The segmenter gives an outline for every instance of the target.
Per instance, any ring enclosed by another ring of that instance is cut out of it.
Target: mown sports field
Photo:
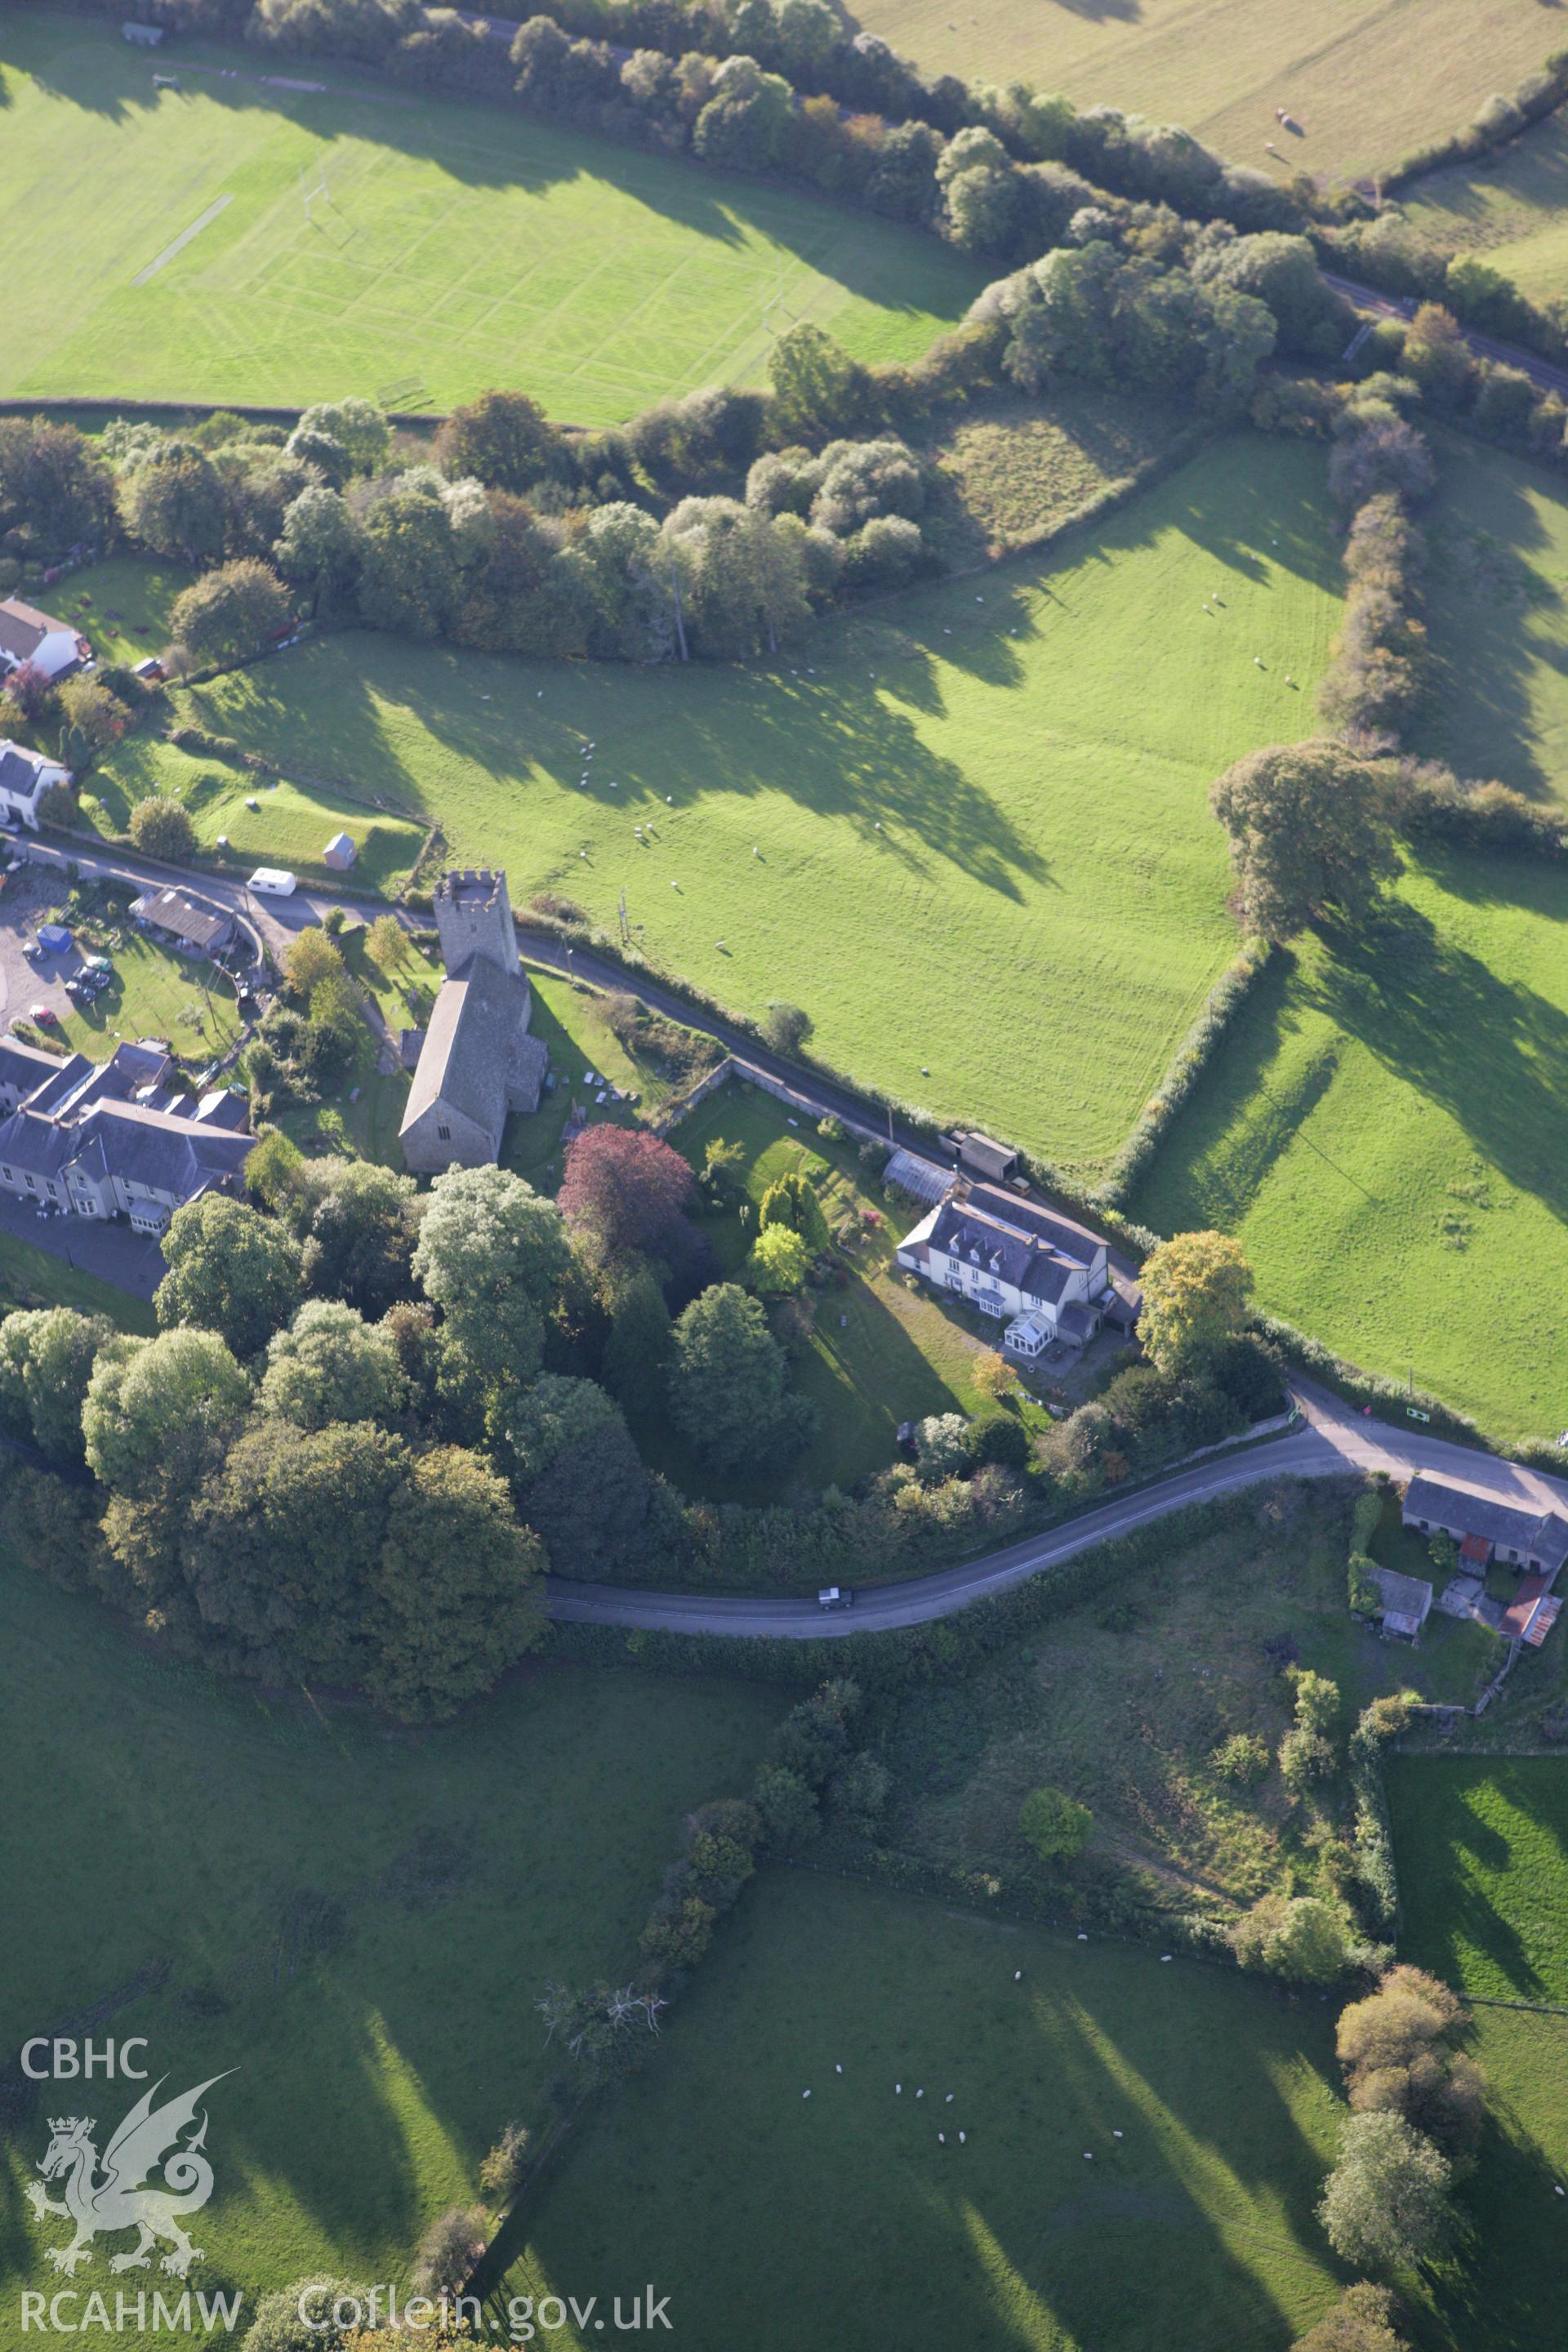
[[[775,667],[534,665],[356,634],[298,650],[187,698],[201,723],[278,761],[441,825],[450,860],[503,864],[519,909],[540,889],[570,898],[613,934],[623,888],[636,941],[653,961],[755,1018],[777,997],[804,1006],[826,1062],[947,1117],[962,1116],[1090,1172],[1115,1152],[1235,944],[1223,835],[1206,806],[1211,779],[1244,750],[1312,730],[1312,695],[1340,611],[1337,537],[1319,448],[1242,436],[1218,444],[1105,523],[1063,542],[1052,560],[1019,561],[806,631]],[[195,812],[205,837],[228,833],[240,857],[278,863],[268,798],[232,768]],[[154,747],[136,751],[177,788],[205,767]],[[94,790],[112,794],[119,762],[110,758]]]
[[[243,2287],[248,2299],[320,2268],[380,2282],[403,2278],[420,2232],[448,2202],[471,2200],[478,2162],[509,2118],[539,2131],[550,2119],[543,2086],[559,2067],[533,2006],[548,1978],[576,1983],[633,1967],[636,1941],[687,1808],[746,1786],[779,1701],[753,1686],[536,1666],[441,1730],[411,1733],[299,1689],[268,1695],[155,1658],[94,1598],[65,1593],[8,1555],[0,1559],[0,1729],[7,1797],[0,1829],[6,1913],[7,2060],[0,2083],[6,2146],[0,2169],[0,2346],[17,2352],[20,2288],[64,2284],[43,2260],[63,2225],[35,2220],[22,2195],[48,2133],[16,2065],[26,2033],[82,2031],[149,2037],[147,2062],[173,2093],[235,2069],[209,2096],[209,2144],[218,2187],[198,2233],[207,2253],[191,2285]],[[110,2132],[131,2100],[100,2080],[91,2109]],[[101,2251],[82,2288],[107,2281]]]
[[[1190,130],[1236,162],[1267,170],[1349,175],[1373,173],[1410,150],[1468,122],[1492,91],[1510,88],[1560,44],[1550,12],[1512,0],[1037,0],[1026,10],[1000,0],[861,0],[852,18],[935,72],[1005,81],[1022,76],[1046,90],[1062,90],[1084,106],[1105,104]],[[1275,108],[1286,107],[1302,128],[1296,137],[1276,124]],[[1271,160],[1263,143],[1271,139],[1281,152]]]
[[[17,242],[10,254],[0,394],[97,394],[295,404],[359,394],[396,408],[444,408],[495,383],[527,389],[560,421],[616,422],[663,395],[760,376],[778,320],[816,320],[866,361],[910,360],[961,316],[988,274],[929,236],[798,194],[468,104],[361,84],[331,64],[181,41],[178,56],[153,61],[106,27],[13,9],[0,16],[0,213],[69,227]],[[271,72],[332,86],[319,96],[263,84]],[[153,63],[178,74],[178,90],[153,91]]]
[[[1133,1197],[1131,1212],[1163,1233],[1211,1225],[1237,1234],[1257,1271],[1260,1302],[1362,1364],[1436,1391],[1500,1440],[1554,1437],[1568,1423],[1563,1369],[1568,1274],[1568,1199],[1560,1145],[1568,1108],[1568,887],[1559,867],[1468,854],[1414,866],[1383,916],[1354,942],[1304,938],[1262,978]]]

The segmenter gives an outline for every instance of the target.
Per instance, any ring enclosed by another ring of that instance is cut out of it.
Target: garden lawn
[[[846,1485],[894,1461],[899,1423],[934,1413],[976,1413],[987,1404],[973,1378],[978,1360],[995,1352],[996,1327],[900,1276],[894,1263],[898,1240],[921,1213],[900,1196],[885,1198],[850,1145],[822,1139],[763,1091],[730,1083],[709,1098],[668,1139],[700,1171],[710,1141],[741,1145],[746,1196],[741,1209],[699,1215],[725,1277],[742,1280],[763,1197],[784,1173],[803,1172],[813,1184],[838,1247],[845,1280],[805,1294],[814,1315],[808,1339],[791,1348],[793,1384],[816,1406],[819,1423],[812,1444],[778,1479],[715,1481],[660,1415],[637,1426],[641,1450],[685,1489],[723,1499],[772,1500],[785,1487]],[[1046,1426],[1041,1407],[1018,1400],[1030,1429]]]
[[[121,1329],[149,1335],[155,1330],[153,1304],[68,1264],[62,1259],[10,1233],[0,1233],[0,1316],[16,1309],[67,1306],[84,1313],[102,1314]]]
[[[1400,193],[1399,203],[1415,225],[1439,241],[1478,254],[1538,301],[1562,295],[1568,270],[1568,121],[1559,110],[1479,164],[1459,164],[1425,176]]]
[[[131,666],[167,649],[171,636],[170,615],[174,604],[192,581],[191,572],[143,553],[124,551],[85,566],[52,586],[29,582],[26,592],[47,611],[71,623],[88,637],[100,662],[106,666]]]
[[[576,1982],[630,1970],[635,1942],[688,1807],[747,1784],[778,1702],[747,1686],[537,1666],[451,1727],[416,1735],[292,1691],[269,1697],[156,1659],[93,1601],[62,1593],[6,1559],[0,1570],[0,1721],[8,1800],[0,1826],[7,1927],[0,1972],[8,2030],[6,2160],[0,2164],[0,2253],[11,2288],[51,2284],[42,2256],[61,2225],[33,2221],[21,2194],[47,2137],[45,2097],[20,2107],[14,2049],[27,2033],[78,2030],[148,2036],[147,2063],[176,2090],[235,2069],[210,2095],[208,2142],[218,2185],[199,2231],[207,2256],[191,2284],[243,2287],[247,2299],[313,2269],[389,2282],[403,2277],[418,2234],[442,2207],[472,2198],[478,2161],[509,2118],[542,2128],[544,2082],[566,2062],[545,2046],[534,2003],[550,1978]],[[107,2131],[132,2095],[100,2082],[92,2103]],[[0,2325],[5,2352],[16,2343],[17,2297],[8,2292]]]
[[[1468,1759],[1409,1755],[1390,1759],[1388,1779],[1405,1921],[1401,1955],[1436,1971],[1466,1993],[1568,2008],[1568,1762],[1550,1755]]]
[[[824,1062],[945,1117],[960,1116],[1090,1174],[1111,1158],[1235,945],[1223,837],[1206,807],[1212,777],[1244,750],[1311,730],[1312,694],[1338,615],[1338,524],[1327,505],[1321,450],[1246,436],[1219,443],[1098,530],[1073,535],[1050,562],[1020,561],[806,630],[776,665],[635,667],[518,662],[362,635],[320,642],[190,695],[183,709],[294,772],[324,772],[439,822],[451,858],[503,864],[519,910],[542,888],[571,898],[610,931],[624,889],[636,944],[651,961],[755,1018],[777,997],[804,1005]],[[205,808],[202,822],[228,829],[233,799]]]
[[[1435,673],[1423,726],[1415,731],[1418,749],[1447,759],[1461,775],[1498,779],[1537,798],[1568,803],[1568,673],[1561,657],[1568,575],[1568,494],[1547,472],[1521,460],[1447,436],[1440,445],[1439,488],[1421,517],[1431,548],[1425,593]]]
[[[505,2294],[626,2294],[650,2280],[668,2296],[676,2343],[880,2352],[931,2335],[976,2352],[1212,2352],[1216,2345],[1280,2352],[1331,2300],[1337,2281],[1310,2210],[1333,2143],[1331,2011],[1182,1958],[1163,1968],[1153,1951],[965,1916],[803,1872],[772,1871],[748,1894],[666,2032],[658,2063],[592,2119],[521,2220]],[[580,2352],[595,2339],[586,2331],[553,2339]]]
[[[1212,1225],[1237,1235],[1257,1271],[1259,1302],[1361,1364],[1434,1391],[1502,1441],[1554,1436],[1568,1422],[1568,1199],[1560,1143],[1568,1109],[1568,880],[1559,866],[1469,855],[1414,868],[1359,946],[1305,938],[1257,986],[1131,1202],[1131,1213],[1163,1233]]]
[[[988,273],[929,236],[797,194],[468,103],[353,82],[352,67],[182,41],[178,58],[151,59],[103,27],[9,10],[0,38],[0,205],[8,217],[68,221],[68,236],[30,239],[10,260],[0,392],[299,404],[359,394],[397,409],[443,409],[498,383],[526,388],[559,420],[595,425],[621,420],[665,395],[760,376],[778,320],[815,320],[865,362],[910,361],[962,316]],[[324,94],[262,86],[268,71],[330,85]],[[154,68],[178,72],[178,89],[153,91]]]
[[[78,1007],[60,991],[46,991],[47,998],[60,1007],[58,1032],[74,1049],[99,1062],[109,1058],[122,1040],[151,1036],[166,1041],[176,1054],[195,1065],[205,1055],[218,1055],[240,1039],[241,1026],[232,982],[202,960],[181,957],[130,929],[110,951],[116,973],[112,984],[94,1001]]]
[[[949,16],[950,0],[861,0],[851,20],[916,58],[928,73],[1005,81],[1021,77],[1088,105],[1111,105],[1187,128],[1232,160],[1283,178],[1298,171],[1331,174],[1369,173],[1469,121],[1492,91],[1508,89],[1541,64],[1557,43],[1551,16],[1507,0],[1135,0],[1083,5],[1082,0],[1048,0],[1022,12],[1008,0],[983,0]],[[1300,126],[1295,136],[1274,119],[1283,106]]]

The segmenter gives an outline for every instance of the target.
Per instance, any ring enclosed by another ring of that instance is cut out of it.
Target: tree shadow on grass
[[[1442,493],[1426,524],[1429,550],[1426,609],[1431,662],[1427,691],[1415,732],[1421,747],[1451,758],[1461,771],[1549,799],[1557,782],[1541,764],[1530,675],[1542,662],[1563,668],[1562,590],[1529,557],[1550,552],[1547,534],[1529,496],[1532,477],[1524,463],[1487,452],[1483,504],[1467,505],[1462,485],[1446,500]],[[1445,441],[1441,456],[1446,471],[1477,465],[1476,453]],[[1463,713],[1458,750],[1447,714]]]
[[[458,832],[461,802],[405,764],[377,702],[406,704],[439,746],[491,774],[497,763],[497,717],[479,702],[475,682],[485,666],[516,698],[521,722],[532,677],[549,678],[550,709],[532,744],[520,731],[507,740],[521,793],[538,769],[590,811],[659,824],[668,800],[688,812],[710,794],[745,797],[775,793],[821,814],[849,821],[866,851],[896,858],[920,875],[944,860],[1001,894],[1017,900],[1022,880],[1048,885],[1049,862],[958,761],[931,749],[889,694],[930,677],[930,656],[906,651],[886,679],[853,677],[847,661],[814,678],[709,664],[650,674],[574,664],[549,670],[443,650],[420,656],[416,684],[399,667],[399,640],[356,635],[249,674],[238,706],[226,694],[212,698],[218,719],[267,743],[309,741],[315,768],[356,791],[381,790]],[[627,735],[581,787],[579,745],[605,721],[605,690],[616,691],[628,678]],[[1015,671],[1017,655],[1008,646],[997,653],[997,667]]]
[[[1304,999],[1363,1044],[1396,1076],[1449,1112],[1484,1156],[1516,1187],[1537,1197],[1559,1217],[1568,1219],[1568,1170],[1560,1147],[1568,1113],[1568,1013],[1529,988],[1507,984],[1476,956],[1442,936],[1428,918],[1404,899],[1390,897],[1357,934],[1324,929],[1325,959],[1303,980]]]

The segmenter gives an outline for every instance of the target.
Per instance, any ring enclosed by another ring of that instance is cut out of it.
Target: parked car
[[[58,1015],[48,1005],[36,1005],[31,1008],[30,1018],[34,1023],[46,1027],[51,1027],[58,1024]]]

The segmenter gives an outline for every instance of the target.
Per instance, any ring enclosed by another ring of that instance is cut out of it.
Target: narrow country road
[[[1303,1416],[1300,1429],[1237,1454],[1214,1457],[1055,1528],[962,1566],[904,1582],[859,1590],[850,1610],[826,1613],[811,1599],[669,1593],[547,1578],[549,1614],[559,1622],[747,1638],[820,1639],[905,1628],[939,1619],[1023,1582],[1034,1574],[1184,1507],[1281,1476],[1357,1475],[1381,1470],[1402,1479],[1421,1469],[1440,1472],[1496,1498],[1535,1509],[1568,1511],[1568,1479],[1557,1479],[1452,1443],[1363,1418],[1310,1383],[1297,1382],[1291,1391]]]
[[[1544,390],[1553,391],[1568,398],[1568,366],[1553,363],[1526,350],[1476,331],[1460,327],[1463,339],[1474,354],[1516,369]],[[1416,300],[1385,294],[1325,270],[1321,273],[1325,283],[1363,311],[1410,321],[1418,307]]]

